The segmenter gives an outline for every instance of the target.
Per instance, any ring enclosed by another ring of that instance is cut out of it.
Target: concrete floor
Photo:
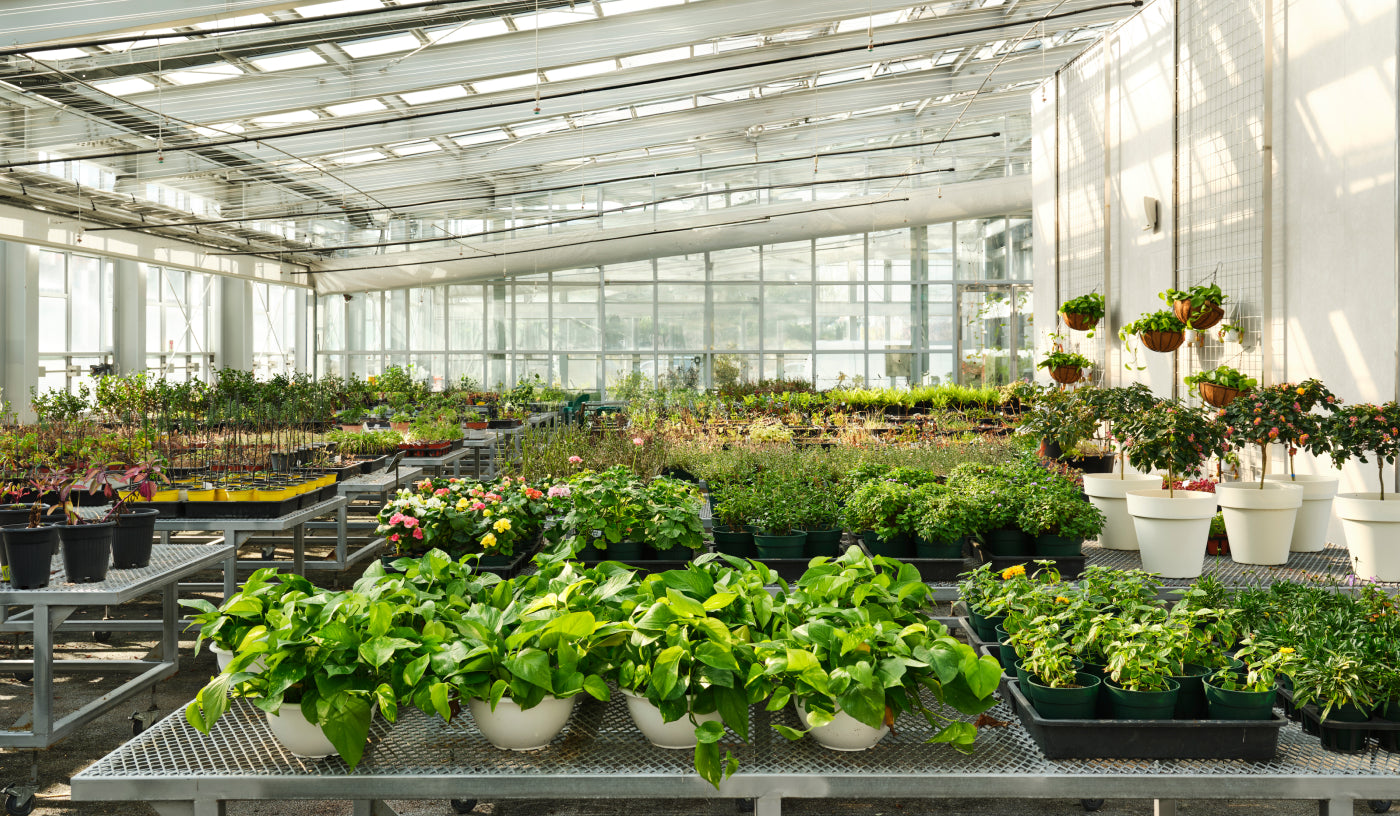
[[[129,740],[133,731],[128,716],[147,707],[151,696],[143,694],[101,717],[66,740],[38,754],[40,790],[35,814],[39,816],[155,816],[155,810],[145,804],[70,802],[68,782],[71,776]],[[932,816],[1020,816],[1030,814],[1073,816],[1084,812],[1077,800],[1014,800],[982,799],[861,801],[816,799],[784,801],[784,811],[799,816]],[[622,816],[626,814],[684,814],[688,816],[736,816],[736,803],[731,800],[506,800],[478,803],[475,813],[502,816]],[[188,702],[216,668],[209,652],[191,658],[192,640],[182,642],[182,671],[155,687],[154,701],[163,716]],[[1192,800],[1178,803],[1181,812],[1195,816],[1248,816],[1252,814],[1281,814],[1301,816],[1318,812],[1312,801],[1272,801]],[[90,633],[59,636],[61,657],[142,658],[156,641],[143,635],[117,633],[108,644],[94,642]],[[229,805],[228,816],[263,814],[282,816],[350,816],[352,809],[349,802],[237,802]],[[62,676],[56,688],[59,711],[70,711],[121,682],[122,677],[94,675]],[[10,675],[0,677],[0,728],[26,728],[32,693],[28,684]],[[31,759],[27,752],[0,751],[0,785],[29,778]],[[455,812],[446,801],[391,802],[402,816],[452,816]],[[1113,816],[1146,816],[1154,811],[1149,800],[1109,800],[1100,812]],[[0,636],[0,655],[10,657],[17,641],[15,635]],[[28,656],[28,637],[19,640],[20,655]],[[1356,814],[1371,814],[1366,802],[1357,803]],[[153,607],[137,608],[138,613],[151,614]]]

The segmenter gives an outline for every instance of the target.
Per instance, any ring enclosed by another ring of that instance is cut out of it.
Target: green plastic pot
[[[1206,716],[1206,702],[1203,681],[1205,677],[1212,673],[1212,670],[1198,665],[1186,664],[1184,674],[1170,677],[1180,686],[1173,715],[1173,719],[1199,719]]]
[[[797,532],[784,535],[769,535],[759,532],[755,532],[753,537],[758,559],[799,559],[803,557],[807,535],[803,532]]]
[[[1022,687],[1026,692],[1037,713],[1044,719],[1094,719],[1101,683],[1099,678],[1084,672],[1078,672],[1075,678],[1080,687],[1070,687],[1058,688],[1043,685],[1035,679],[1030,679],[1027,685]]]
[[[1015,667],[1018,657],[1013,647],[1005,642],[1009,636],[1001,626],[995,627],[995,634],[998,646],[998,653],[1001,665],[1006,673],[1010,674],[1015,672]]]
[[[1333,708],[1319,724],[1319,736],[1322,749],[1329,751],[1343,753],[1355,753],[1365,750],[1369,733],[1368,729],[1343,729],[1331,727],[1330,722],[1361,723],[1369,721],[1371,712],[1350,703],[1342,706]]]
[[[843,531],[837,527],[836,529],[814,530],[805,530],[805,556],[810,558],[819,556],[836,557],[839,553]]]
[[[715,526],[712,531],[717,551],[743,558],[751,558],[755,556],[753,533],[749,530],[740,530],[736,531],[724,526]]]
[[[979,640],[983,642],[996,642],[995,629],[1005,621],[1006,615],[984,616],[969,607],[970,622]]]
[[[941,540],[926,540],[918,537],[915,541],[915,556],[919,558],[934,559],[961,559],[963,555],[963,540],[959,539],[951,541]]]
[[[1175,680],[1167,679],[1168,691],[1135,691],[1122,688],[1110,680],[1104,682],[1104,687],[1110,701],[1110,714],[1113,719],[1126,720],[1172,720],[1175,709],[1179,686]]]
[[[1013,664],[1013,669],[1019,684],[1022,689],[1028,688],[1030,682],[1035,676],[1030,674],[1025,668],[1021,659],[1016,657]],[[1083,663],[1077,659],[1073,659],[1071,663],[1072,668],[1078,673],[1082,672],[1084,667]]]
[[[881,540],[874,531],[867,531],[862,534],[862,540],[868,552],[873,556],[884,556],[894,558],[908,558],[914,553],[914,542],[907,535],[901,534],[887,540]]]
[[[1210,720],[1271,720],[1277,690],[1272,688],[1266,691],[1242,691],[1223,689],[1205,679],[1203,687]]]
[[[1040,535],[1035,538],[1033,544],[1034,554],[1038,557],[1078,557],[1083,555],[1082,549],[1083,539],[1066,537],[1055,535]]]
[[[599,547],[592,543],[585,546],[579,551],[578,556],[579,560],[599,560],[638,561],[643,559],[644,546],[641,542],[622,541],[615,543],[610,543],[605,547]],[[593,541],[601,541],[601,539],[593,539]]]
[[[989,556],[1008,557],[1030,556],[1034,555],[1034,540],[1023,531],[1017,528],[1000,528],[982,533],[983,546]]]

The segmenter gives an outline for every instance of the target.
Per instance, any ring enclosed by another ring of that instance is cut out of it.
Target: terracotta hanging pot
[[[1224,318],[1224,311],[1218,303],[1206,303],[1192,320],[1192,303],[1189,299],[1173,301],[1173,310],[1175,315],[1192,329],[1201,330],[1209,329],[1219,323]]]
[[[1052,379],[1061,384],[1072,384],[1078,382],[1082,379],[1082,368],[1078,366],[1059,366],[1051,369],[1050,372]]]
[[[1232,388],[1202,381],[1198,386],[1198,391],[1204,401],[1209,405],[1220,408],[1226,407],[1242,393],[1240,389]]]
[[[1098,322],[1098,318],[1080,314],[1062,312],[1061,315],[1065,323],[1070,329],[1078,331],[1087,331],[1094,328]]]
[[[1184,343],[1184,331],[1149,331],[1141,333],[1140,337],[1144,346],[1151,351],[1163,353],[1173,352]]]

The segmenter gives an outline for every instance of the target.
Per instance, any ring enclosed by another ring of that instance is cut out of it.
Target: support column
[[[3,339],[3,351],[0,355],[0,386],[3,390],[3,399],[8,400],[21,422],[34,422],[35,416],[30,406],[30,390],[38,383],[38,247],[14,242],[0,242],[0,316],[0,335]]]
[[[226,277],[220,280],[221,307],[220,311],[219,344],[216,351],[215,369],[228,367],[250,371],[253,366],[252,328],[253,324],[253,295],[251,282],[242,279]]]
[[[294,336],[294,367],[297,372],[311,372],[314,360],[309,340],[312,336],[311,329],[314,325],[310,319],[312,314],[310,294],[306,290],[292,289],[295,302],[295,308],[296,322]]]
[[[127,375],[144,370],[146,366],[146,274],[141,265],[134,261],[117,259],[114,263],[114,358],[118,374]]]

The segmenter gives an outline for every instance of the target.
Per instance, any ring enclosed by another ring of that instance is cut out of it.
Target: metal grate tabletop
[[[15,590],[6,583],[0,583],[0,604],[29,605],[39,600],[50,605],[99,605],[118,604],[160,587],[171,580],[172,572],[179,577],[217,565],[230,554],[230,548],[221,544],[197,545],[156,545],[152,547],[151,561],[147,567],[135,569],[109,569],[104,581],[78,584],[68,583],[63,570],[63,559],[56,556],[51,560],[50,585],[41,589]]]

